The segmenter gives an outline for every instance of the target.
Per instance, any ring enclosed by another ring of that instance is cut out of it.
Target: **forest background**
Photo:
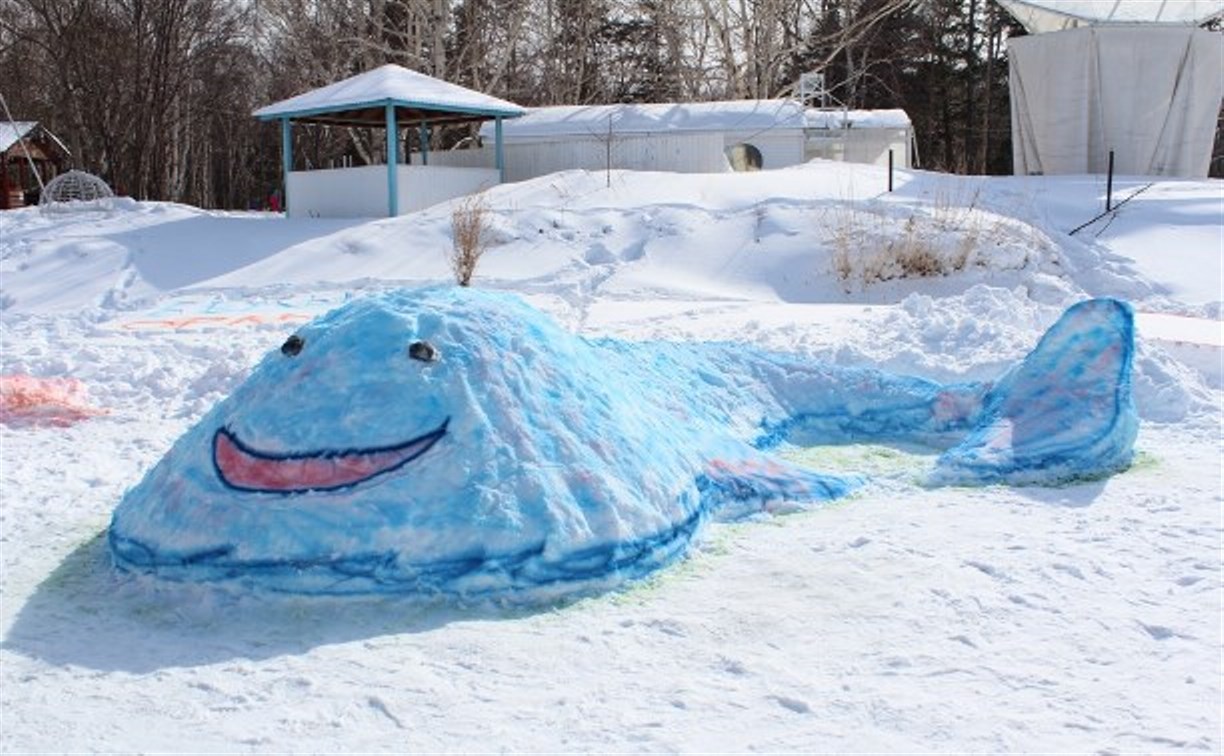
[[[122,192],[136,198],[177,201],[214,209],[258,206],[280,183],[279,128],[251,117],[253,109],[389,62],[524,105],[674,102],[795,96],[800,73],[822,71],[834,103],[851,108],[905,108],[914,124],[921,168],[960,173],[1011,173],[1011,153],[1005,40],[1024,30],[992,0],[0,0],[0,87],[16,120],[39,120],[67,144],[75,166],[102,176]],[[295,154],[317,166],[344,155],[359,163],[378,160],[379,135],[348,128],[295,129]],[[446,148],[471,132],[453,129],[436,134],[436,148]]]

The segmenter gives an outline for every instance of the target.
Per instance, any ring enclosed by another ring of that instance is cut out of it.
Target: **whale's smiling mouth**
[[[446,433],[449,417],[435,429],[400,445],[363,449],[331,450],[297,454],[282,454],[263,452],[244,444],[233,431],[224,427],[217,430],[213,440],[213,462],[220,479],[229,487],[242,491],[290,494],[314,491],[328,491],[350,487],[397,469],[425,453]]]

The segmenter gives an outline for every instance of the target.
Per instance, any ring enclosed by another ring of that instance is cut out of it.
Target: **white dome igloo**
[[[56,177],[47,184],[41,193],[40,205],[78,201],[88,202],[113,197],[114,193],[104,180],[92,174],[77,170],[70,170]]]

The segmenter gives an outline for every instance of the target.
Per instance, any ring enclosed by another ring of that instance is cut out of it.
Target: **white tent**
[[[1149,2],[1121,2],[1117,0],[999,0],[1036,34],[1009,40],[1010,80],[1014,170],[1017,174],[1105,173],[1111,150],[1115,155],[1115,171],[1122,174],[1206,177],[1209,168],[1217,118],[1224,93],[1224,38],[1194,25],[1224,11],[1224,0],[1153,0]]]
[[[1133,24],[1153,24],[1198,26],[1224,12],[1224,3],[1219,0],[998,0],[1031,34],[1036,34],[1086,26]]]

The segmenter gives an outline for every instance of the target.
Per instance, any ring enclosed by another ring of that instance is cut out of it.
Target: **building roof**
[[[4,121],[0,123],[0,152],[5,152],[19,140],[24,137],[37,126],[37,122],[12,122]]]
[[[907,129],[913,125],[905,109],[855,110],[830,110],[808,109],[805,114],[807,128],[820,129],[841,129],[845,128],[860,129]]]
[[[525,139],[558,136],[600,136],[610,128],[617,133],[657,133],[665,131],[765,131],[774,128],[803,128],[803,106],[793,100],[731,100],[719,103],[632,103],[613,105],[559,105],[548,108],[531,108],[526,115],[505,125],[506,139]],[[488,124],[480,129],[487,136]]]
[[[775,99],[659,104],[627,104],[541,107],[529,109],[526,116],[504,124],[504,136],[511,140],[542,140],[552,137],[605,135],[610,128],[617,134],[710,131],[727,132],[786,130],[800,131],[806,128],[907,128],[912,124],[904,110],[850,110],[823,111],[806,108],[795,100]],[[482,135],[488,137],[493,129],[487,124],[482,127]]]
[[[1224,0],[997,0],[1031,33],[1051,32],[1083,26],[1134,24],[1149,25],[1153,24],[1195,26],[1200,25],[1224,13]]]
[[[555,136],[594,135],[606,134],[610,126],[618,134],[684,131],[768,130],[778,128],[804,128],[803,107],[793,100],[753,100],[696,103],[587,105],[531,108],[524,117],[504,125],[506,139],[528,139]],[[490,127],[486,123],[481,134],[488,135]]]
[[[458,86],[394,64],[389,64],[258,109],[252,115],[264,120],[288,117],[294,120],[345,125],[380,126],[385,123],[385,106],[395,105],[400,122],[442,123],[477,120],[500,117],[513,118],[521,115],[526,111],[513,103]]]
[[[47,129],[39,127],[39,123],[34,121],[24,121],[18,122],[0,121],[0,153],[5,153],[21,140],[29,136],[34,136],[36,131],[40,132],[66,155],[71,154],[65,146],[58,138]]]

